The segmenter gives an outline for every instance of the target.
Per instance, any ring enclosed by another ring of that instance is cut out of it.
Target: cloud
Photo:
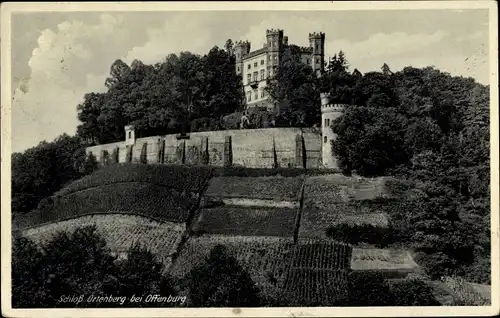
[[[423,34],[419,33],[413,34],[408,34],[403,32],[385,33],[378,33],[371,36],[364,41],[358,42],[351,42],[345,39],[338,40],[325,44],[329,48],[339,48],[355,59],[364,59],[395,56],[400,54],[420,50],[438,43],[442,41],[449,34],[444,31],[437,31],[432,34]]]
[[[213,36],[210,31],[206,26],[210,21],[211,17],[207,15],[201,16],[197,19],[189,18],[187,13],[179,13],[164,23],[162,27],[158,28],[151,28],[147,29],[147,41],[145,44],[132,47],[123,58],[128,65],[135,59],[141,60],[144,64],[153,64],[162,60],[168,55],[172,53],[178,54],[182,51],[188,51],[199,54],[206,53],[214,45],[213,40]]]
[[[116,57],[123,53],[124,45],[128,37],[121,18],[107,14],[102,14],[98,23],[94,24],[88,24],[76,20],[60,23],[55,30],[47,29],[41,32],[37,41],[37,46],[33,51],[28,63],[31,71],[28,79],[21,80],[13,93],[12,112],[12,145],[13,151],[21,151],[44,140],[52,140],[62,133],[74,133],[78,124],[77,118],[76,107],[81,101],[85,93],[93,91],[103,91],[107,70]]]

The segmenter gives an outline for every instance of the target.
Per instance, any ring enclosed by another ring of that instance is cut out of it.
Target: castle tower
[[[312,62],[311,65],[313,69],[317,75],[321,75],[324,69],[324,57],[325,37],[325,33],[319,33],[313,32],[315,33],[309,33],[309,47],[312,48],[312,53],[311,58]]]
[[[267,29],[266,32],[266,38],[268,51],[267,56],[268,63],[267,64],[269,70],[278,66],[282,51],[283,51],[284,35],[283,30],[277,29],[278,30],[272,29]]]
[[[132,125],[128,125],[124,127],[125,133],[125,145],[134,145],[135,143],[135,127]]]
[[[243,60],[244,56],[250,53],[251,45],[251,43],[247,41],[237,41],[234,46],[235,61],[236,69],[236,74],[237,74],[241,76],[243,71]]]
[[[334,120],[342,115],[344,105],[340,104],[330,104],[328,94],[321,93],[321,95],[322,131],[321,141],[322,143],[322,163],[325,168],[335,169],[339,168],[336,159],[332,150],[332,146],[331,141],[335,139],[336,137],[331,128]]]

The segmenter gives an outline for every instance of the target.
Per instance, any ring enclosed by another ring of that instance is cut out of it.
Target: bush
[[[148,160],[147,159],[147,143],[143,143],[141,150],[140,159],[140,163],[145,164],[147,164]]]
[[[161,271],[164,264],[156,261],[153,255],[147,250],[134,246],[128,253],[129,257],[126,261],[119,262],[111,255],[104,239],[96,233],[95,227],[82,227],[71,233],[62,232],[40,250],[36,246],[31,240],[21,237],[15,238],[13,248],[12,268],[13,272],[13,308],[52,307],[121,307],[121,303],[111,302],[86,302],[88,295],[101,296],[112,295],[116,297],[130,296],[136,292],[136,296],[147,294],[174,295],[174,289],[168,276],[162,276]],[[61,301],[63,296],[79,296],[84,295],[81,302],[69,302]],[[132,303],[134,307],[142,304]]]
[[[223,245],[217,245],[211,250],[210,255],[206,258],[204,263],[192,269],[187,275],[186,282],[189,292],[190,305],[196,307],[257,307],[261,303],[258,295],[259,291],[252,280],[249,274],[227,250]]]
[[[424,269],[427,274],[433,279],[438,279],[444,276],[449,276],[454,270],[456,265],[456,261],[444,253],[442,252],[437,252],[435,253],[422,255],[419,259],[416,260]]]
[[[418,279],[406,279],[402,280],[389,281],[388,283],[392,300],[392,306],[438,306],[441,304],[434,297],[432,288],[423,281]]]
[[[348,290],[349,297],[348,304],[350,306],[391,306],[390,291],[388,286],[386,283],[382,274],[375,272],[352,272],[349,277]]]
[[[364,224],[360,225],[341,223],[329,227],[326,232],[327,236],[337,241],[343,242],[355,245],[362,243],[374,244],[378,246],[385,246],[392,241],[391,236],[391,230],[386,228],[377,227],[369,224]]]

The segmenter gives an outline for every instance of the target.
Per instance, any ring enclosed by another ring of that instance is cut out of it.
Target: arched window
[[[327,136],[324,136],[324,143],[327,143]]]

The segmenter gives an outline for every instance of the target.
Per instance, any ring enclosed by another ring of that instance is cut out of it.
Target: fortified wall
[[[130,162],[141,162],[141,156],[147,159],[147,163],[184,164],[207,164],[215,166],[240,166],[252,168],[268,168],[279,167],[302,168],[322,168],[322,146],[320,129],[308,128],[274,128],[214,131],[189,133],[185,138],[178,138],[178,135],[168,135],[140,138],[136,139],[132,125],[125,128],[126,137],[125,141],[93,146],[86,148],[87,154],[91,153],[102,163],[117,157],[119,163]]]

